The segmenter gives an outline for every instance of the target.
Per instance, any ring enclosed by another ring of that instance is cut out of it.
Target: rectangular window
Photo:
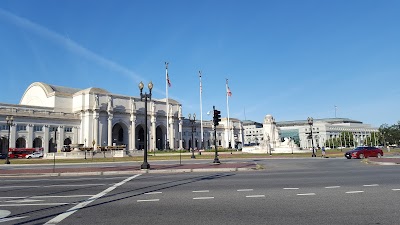
[[[0,129],[3,130],[8,130],[8,126],[6,125],[0,125]]]
[[[35,132],[38,131],[42,131],[43,130],[43,126],[34,126],[34,130]]]
[[[17,131],[22,131],[26,130],[26,125],[18,125],[17,127]]]
[[[65,127],[64,131],[67,132],[72,132],[72,127]]]

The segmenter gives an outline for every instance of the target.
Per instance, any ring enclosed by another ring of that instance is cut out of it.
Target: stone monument
[[[270,115],[266,115],[264,119],[262,132],[263,136],[261,141],[258,146],[246,146],[242,148],[242,152],[255,153],[292,153],[307,152],[307,150],[301,150],[294,142],[294,140],[285,137],[283,142],[279,134],[279,129],[276,125],[275,119]]]

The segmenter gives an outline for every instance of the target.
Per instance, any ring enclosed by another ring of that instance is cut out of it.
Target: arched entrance
[[[33,146],[32,144],[33,148],[39,148],[43,147],[42,144],[42,139],[38,137],[34,139],[33,142]]]
[[[136,127],[135,131],[136,137],[135,136],[136,140],[136,149],[140,150],[143,149],[144,149],[144,133],[145,135],[144,128],[141,126],[143,125],[140,125]]]
[[[129,135],[128,134],[128,130],[126,126],[122,123],[118,123],[114,125],[112,131],[112,141],[113,145],[126,145],[128,148],[129,138],[128,140]]]
[[[4,153],[8,153],[7,152],[8,139],[5,137],[1,137],[0,142],[0,152],[6,154]]]
[[[17,139],[16,142],[16,148],[26,148],[26,143],[25,138],[21,137]]]
[[[159,126],[156,129],[156,148],[159,150],[161,150],[165,149],[165,140],[163,132],[163,129],[164,131],[163,127]]]
[[[64,145],[68,146],[68,144],[69,146],[72,142],[70,138],[66,138],[64,141]]]
[[[54,143],[54,139],[52,137],[49,141],[48,146],[49,152],[56,152],[57,151],[56,148],[56,143]]]

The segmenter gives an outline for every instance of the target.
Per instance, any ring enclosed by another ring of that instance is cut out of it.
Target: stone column
[[[43,141],[43,145],[44,153],[49,153],[49,141],[50,137],[49,139],[50,134],[49,131],[49,127],[48,125],[44,125],[43,128],[43,135],[44,133]]]
[[[151,125],[150,127],[151,133],[149,138],[150,142],[150,149],[154,151],[156,147],[156,118],[155,113],[152,113],[151,118]]]
[[[172,149],[175,149],[175,141],[174,136],[175,138],[174,120],[172,116],[171,116],[169,120],[169,128],[170,126],[169,135],[169,142],[170,146],[168,146]]]
[[[33,128],[33,124],[28,124],[27,128],[28,136],[27,134],[26,147],[28,148],[32,148],[33,146],[34,135]]]
[[[93,140],[89,141],[92,146],[92,141],[94,140],[95,141],[95,145],[90,147],[94,147],[93,151],[94,150],[97,149],[98,144],[99,145],[101,146],[101,143],[99,143],[98,133],[99,127],[99,114],[96,109],[93,114],[94,118],[93,130]]]
[[[111,114],[109,114],[108,121],[108,146],[112,146],[112,125],[113,115]]]
[[[61,151],[62,148],[64,143],[64,126],[59,126],[57,130],[57,152]]]
[[[136,149],[136,116],[133,114],[131,114],[131,119],[130,117],[131,122],[130,133],[130,145],[129,149],[134,150]]]
[[[178,127],[179,133],[179,149],[182,150],[183,148],[183,121],[181,117],[179,120],[179,129]]]

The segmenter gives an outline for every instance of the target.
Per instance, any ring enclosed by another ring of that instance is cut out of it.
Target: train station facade
[[[118,95],[99,88],[78,89],[47,84],[42,82],[35,82],[28,87],[22,97],[19,104],[8,104],[0,103],[0,151],[5,154],[9,137],[10,148],[43,148],[45,153],[61,151],[63,147],[75,144],[96,149],[101,146],[124,146],[128,150],[139,150],[144,148],[145,119],[147,115],[148,127],[147,137],[149,150],[162,149],[172,149],[209,148],[213,145],[214,137],[212,121],[203,121],[203,135],[201,135],[201,127],[199,119],[192,123],[182,115],[182,104],[172,99],[168,100],[169,108],[166,104],[166,99],[152,99],[148,101],[147,114],[145,110],[145,103],[138,97]],[[228,147],[230,142],[233,147],[242,144],[242,122],[236,119],[230,119],[228,124],[228,120],[222,119],[221,124],[217,128],[217,146]],[[13,122],[8,131],[6,116],[13,116]]]

